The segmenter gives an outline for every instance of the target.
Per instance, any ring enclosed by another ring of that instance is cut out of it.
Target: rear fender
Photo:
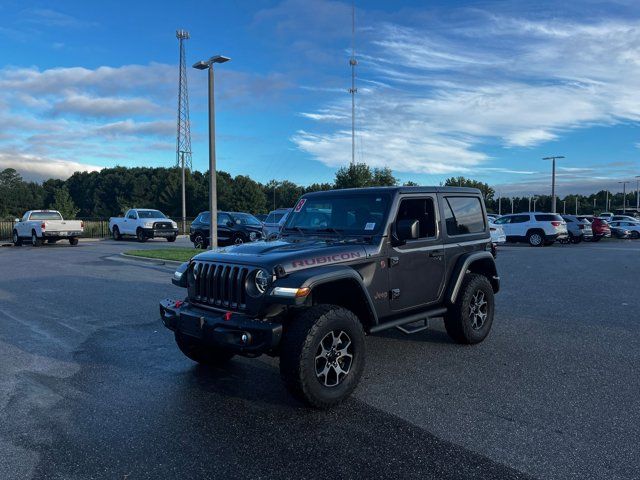
[[[447,293],[447,299],[453,304],[456,300],[463,282],[464,276],[468,273],[477,273],[486,276],[491,283],[494,293],[499,292],[499,278],[494,258],[490,252],[486,251],[468,253],[462,256],[458,261],[452,275]]]

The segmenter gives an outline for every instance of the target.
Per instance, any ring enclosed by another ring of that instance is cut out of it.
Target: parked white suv
[[[568,233],[566,223],[559,214],[535,212],[522,213],[505,215],[493,222],[502,227],[506,235],[508,242],[527,242],[532,246],[550,245],[557,240],[562,240],[568,238]]]

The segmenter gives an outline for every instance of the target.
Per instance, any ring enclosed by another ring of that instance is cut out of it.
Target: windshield
[[[302,233],[333,232],[355,235],[372,235],[382,232],[390,201],[388,194],[371,194],[331,195],[321,195],[300,199],[288,217],[284,227],[285,231],[297,231]]]
[[[31,213],[30,218],[30,220],[62,220],[62,217],[59,212],[53,211],[49,212],[35,212]]]
[[[244,213],[234,213],[232,215],[234,220],[236,224],[243,225],[247,225],[262,226],[261,222],[255,217],[252,215]]]
[[[138,217],[141,219],[162,218],[166,218],[166,216],[161,212],[157,210],[138,210]]]
[[[265,218],[265,223],[273,223],[273,224],[277,223],[281,220],[284,215],[283,213],[270,213],[266,219]]]

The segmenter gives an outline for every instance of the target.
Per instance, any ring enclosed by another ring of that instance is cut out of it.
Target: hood
[[[260,241],[220,248],[214,251],[205,252],[193,257],[197,260],[261,266],[271,270],[279,264],[286,274],[303,269],[324,265],[330,265],[347,262],[366,257],[365,246],[361,243],[323,239],[318,238],[302,239],[298,238],[292,239],[285,238],[272,241]]]
[[[142,218],[138,220],[143,223],[158,222],[176,223],[174,221],[168,218]]]

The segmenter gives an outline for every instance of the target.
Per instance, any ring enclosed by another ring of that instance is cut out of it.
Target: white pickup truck
[[[60,212],[53,210],[32,210],[26,212],[21,219],[15,219],[15,224],[13,228],[13,242],[15,246],[22,246],[24,239],[30,239],[31,243],[34,247],[41,246],[45,240],[49,243],[54,243],[62,239],[67,239],[71,245],[78,245],[78,237],[82,235],[84,226],[83,222],[79,220],[64,220]]]
[[[143,242],[150,238],[166,238],[170,243],[176,240],[178,233],[177,223],[168,218],[161,211],[150,209],[131,209],[126,212],[125,217],[111,217],[109,220],[109,229],[114,240],[121,240],[123,236],[127,235],[136,237],[138,241]]]

